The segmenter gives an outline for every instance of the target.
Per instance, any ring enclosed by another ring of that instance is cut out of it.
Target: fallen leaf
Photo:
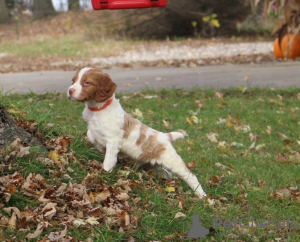
[[[232,142],[231,145],[233,147],[238,147],[236,148],[244,147],[244,145],[240,143],[234,142]]]
[[[55,164],[58,165],[60,164],[60,158],[58,153],[56,152],[51,152],[48,154],[48,158],[54,161]]]
[[[122,211],[121,211],[120,215],[119,215],[121,219],[125,222],[125,226],[128,226],[130,223],[130,218],[128,214],[126,213],[128,212]]]
[[[186,117],[186,121],[191,125],[193,125],[193,120],[192,120],[188,117]]]
[[[20,150],[20,149],[22,146],[22,142],[20,138],[18,138],[12,142],[9,146],[9,150]]]
[[[225,141],[222,141],[218,143],[218,149],[223,150],[226,148],[227,144]]]
[[[187,167],[190,169],[194,169],[196,167],[197,163],[196,161],[192,161],[187,163]]]
[[[217,124],[221,124],[226,123],[226,119],[219,118],[219,121],[218,119]],[[232,125],[232,124],[231,123],[231,125]]]
[[[127,193],[122,193],[116,196],[119,200],[124,201],[128,200],[130,197]]]
[[[218,141],[216,137],[219,135],[215,133],[210,133],[205,135],[207,136],[207,137],[211,142],[218,143]]]
[[[98,222],[96,217],[89,217],[84,221],[87,223],[93,226],[93,225],[97,225],[101,224]]]
[[[46,222],[40,222],[37,227],[34,233],[30,233],[25,237],[28,239],[34,239],[38,237],[43,231],[44,229],[48,227],[48,223]]]
[[[259,140],[259,136],[255,135],[252,133],[251,134],[250,132],[249,137],[251,141],[251,142],[255,142],[255,141]]]
[[[186,215],[181,212],[179,212],[177,213],[176,214],[174,218],[176,218],[174,219],[182,217],[186,217]]]
[[[199,100],[195,100],[195,103],[198,107],[200,109],[204,107],[204,103],[203,102]]]
[[[191,119],[193,123],[198,124],[199,123],[199,119],[194,115],[190,117],[192,118]]]
[[[144,98],[146,99],[150,99],[157,98],[157,95],[145,95]]]
[[[29,146],[27,147],[20,147],[20,151],[17,153],[17,157],[23,157],[29,154],[30,152],[30,147]]]
[[[242,131],[244,133],[250,132],[251,129],[249,125],[240,125],[242,126],[237,126],[236,129],[238,131]]]
[[[170,128],[171,125],[169,121],[163,120],[163,127],[167,129],[171,129]]]
[[[135,109],[134,113],[133,111],[133,115],[134,115],[140,118],[143,118],[143,114],[139,109]]]
[[[46,204],[44,208],[43,207],[42,212],[45,218],[49,220],[53,219],[52,218],[56,213],[56,205],[58,204],[54,203],[50,202],[51,203]]]
[[[283,140],[289,140],[289,138],[284,134],[280,132],[277,133],[282,137]]]
[[[111,195],[108,189],[106,189],[103,191],[95,197],[95,201],[98,202],[100,202],[106,200]]]
[[[82,219],[77,219],[73,221],[73,226],[74,224],[77,228],[78,227],[82,225],[86,225],[86,222]]]
[[[214,164],[216,165],[215,166],[224,170],[231,170],[233,169],[229,167],[222,164],[218,162]]]
[[[168,185],[165,189],[167,192],[172,193],[170,192],[175,192],[175,188],[173,187],[168,187]]]
[[[219,92],[215,92],[215,95],[218,99],[223,100],[223,94]]]
[[[59,240],[64,238],[66,236],[67,230],[67,226],[65,226],[64,230],[63,230],[59,232],[52,232],[48,235],[48,239],[50,239],[52,241],[59,241]]]
[[[52,123],[48,123],[47,126],[47,127],[52,128],[56,125]]]
[[[18,110],[12,109],[7,109],[6,111],[11,114],[22,114],[23,112]]]

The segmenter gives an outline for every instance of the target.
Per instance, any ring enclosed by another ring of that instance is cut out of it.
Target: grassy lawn
[[[73,138],[67,151],[59,153],[60,157],[56,160],[52,153],[49,157],[56,162],[50,167],[39,161],[39,152],[34,150],[27,156],[10,159],[8,163],[2,163],[0,167],[3,176],[17,172],[25,178],[31,173],[42,174],[48,187],[58,187],[63,183],[82,184],[86,185],[92,206],[101,210],[101,214],[95,215],[98,224],[89,224],[77,226],[72,223],[68,224],[67,235],[78,241],[85,241],[88,237],[95,241],[181,241],[183,235],[182,221],[184,217],[174,218],[180,212],[186,215],[185,232],[191,227],[192,214],[198,214],[202,226],[211,230],[204,241],[300,241],[300,199],[299,195],[300,173],[300,135],[299,131],[300,121],[300,89],[293,88],[282,90],[237,88],[228,90],[205,90],[195,89],[191,91],[179,90],[163,90],[156,92],[149,90],[136,94],[119,94],[119,98],[124,109],[130,113],[137,113],[137,107],[144,117],[140,118],[147,125],[164,132],[182,129],[189,135],[185,139],[177,141],[174,145],[183,159],[197,176],[203,188],[209,196],[203,201],[197,200],[186,183],[175,178],[171,181],[167,181],[154,174],[136,169],[134,164],[120,163],[112,173],[108,174],[91,165],[94,159],[101,162],[103,158],[85,139],[87,127],[81,116],[84,104],[69,101],[64,94],[35,94],[2,96],[0,102],[13,112],[23,112],[26,120],[35,120],[43,138],[54,139],[62,135],[67,135]],[[106,199],[100,202],[94,201],[94,197],[104,189],[96,190],[100,183],[102,187],[110,187],[112,193],[117,190],[128,193],[129,197],[126,201],[118,200],[111,196],[111,201],[122,205],[129,216],[132,226],[124,226],[124,215],[112,215],[112,226],[107,226],[107,214],[104,209],[110,201]],[[10,207],[18,207],[21,212],[44,208],[44,204],[38,201],[39,195],[26,196],[20,186],[15,188],[8,203],[0,202],[4,204],[0,211],[5,217],[11,217],[3,208]],[[63,205],[56,201],[57,214],[50,218],[45,216],[38,221],[47,221],[49,225],[38,238],[47,237],[50,232],[63,230],[62,217],[72,214],[76,218],[86,219],[89,215],[67,213],[74,208],[63,210]],[[21,222],[17,219],[17,228],[8,229],[0,224],[0,238],[14,238],[19,241],[23,241],[27,234],[35,231],[38,222],[32,220],[24,230],[19,230]],[[226,230],[223,226],[213,227],[213,218],[228,220],[247,218],[253,218],[258,227],[246,229],[239,227]],[[259,228],[259,219],[269,220],[277,221],[298,220],[297,228]],[[129,182],[130,191],[120,185],[120,180]],[[87,174],[94,177],[87,182]]]
[[[123,51],[131,48],[132,41],[115,41],[111,39],[107,40],[88,40],[82,36],[74,34],[56,38],[51,38],[47,37],[46,39],[25,40],[19,41],[15,40],[5,41],[1,44],[0,48],[0,52],[9,54],[20,57],[24,57],[29,58],[33,57],[46,58],[72,58],[93,57],[97,56],[106,57],[113,56],[117,54],[122,50]]]

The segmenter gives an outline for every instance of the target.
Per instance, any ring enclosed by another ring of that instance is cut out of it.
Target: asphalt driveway
[[[148,88],[153,89],[168,88],[182,88],[189,89],[194,87],[207,88],[225,88],[241,86],[285,88],[288,87],[300,87],[300,62],[284,62],[280,63],[270,63],[255,65],[238,65],[204,66],[192,68],[184,67],[177,68],[173,67],[133,69],[110,69],[104,71],[110,74],[113,80],[117,83],[119,92],[133,92]],[[65,92],[71,83],[71,80],[76,70],[72,71],[48,71],[21,73],[0,74],[0,88],[3,93],[12,92],[16,92],[23,93],[33,91],[39,93],[47,91],[61,92]]]

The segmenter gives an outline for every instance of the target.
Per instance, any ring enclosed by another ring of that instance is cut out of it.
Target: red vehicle
[[[142,8],[161,7],[165,7],[167,3],[167,0],[90,0],[92,1],[92,5],[94,10],[111,9],[125,9]]]

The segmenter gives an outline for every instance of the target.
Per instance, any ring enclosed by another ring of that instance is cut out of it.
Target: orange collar
[[[112,97],[111,99],[110,99],[100,108],[87,106],[90,111],[100,111],[104,109],[110,105],[112,103],[113,99]]]

